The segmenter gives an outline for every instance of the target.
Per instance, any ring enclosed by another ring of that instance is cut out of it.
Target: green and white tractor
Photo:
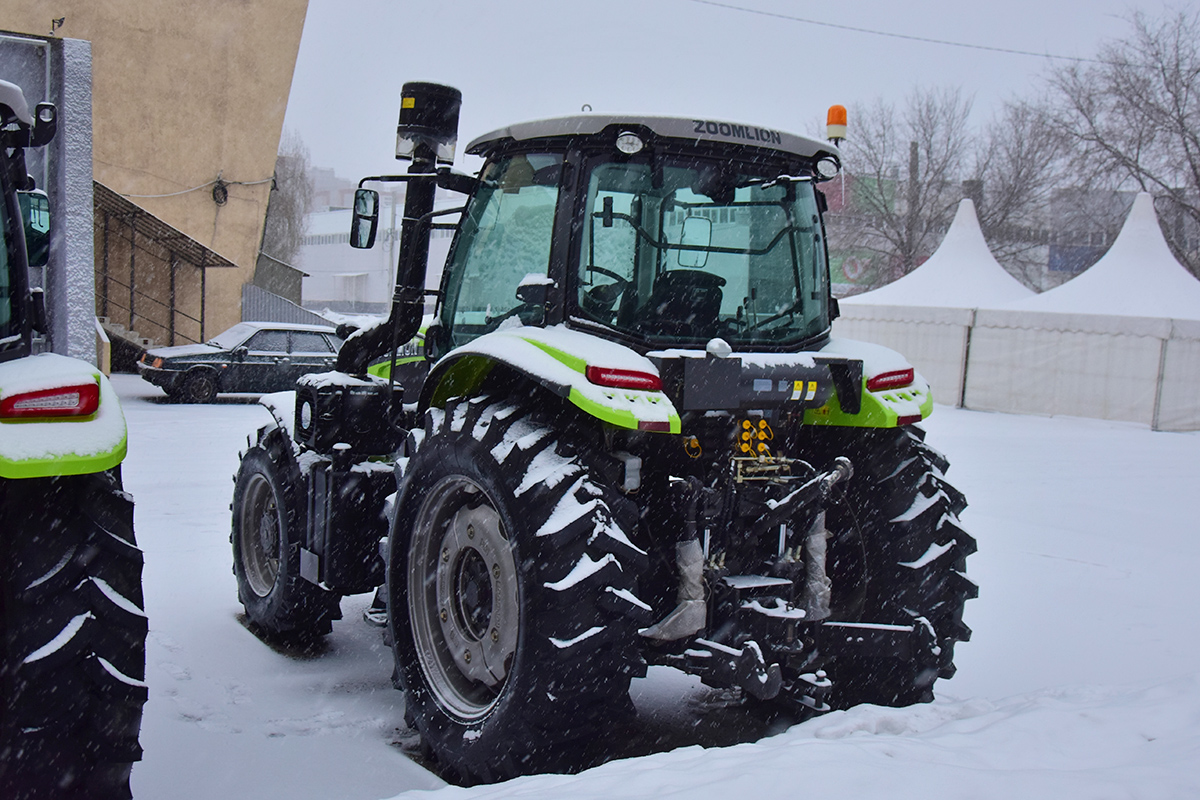
[[[42,102],[31,113],[20,87],[0,80],[0,331],[0,790],[0,797],[24,800],[39,798],[128,798],[131,763],[141,758],[138,737],[147,688],[143,680],[147,626],[141,590],[142,555],[134,543],[132,498],[121,489],[120,465],[126,453],[126,424],[116,395],[106,377],[91,364],[48,352],[34,355],[34,332],[48,332],[41,292],[30,290],[29,267],[46,265],[51,243],[49,200],[26,173],[25,148],[45,146],[58,127],[54,105]]]
[[[946,459],[925,444],[919,422],[932,411],[931,389],[904,358],[883,348],[830,336],[837,304],[830,294],[820,183],[838,174],[841,154],[827,143],[760,127],[697,119],[589,115],[516,124],[475,139],[466,151],[485,160],[477,177],[452,171],[460,93],[431,83],[404,85],[396,156],[412,160],[405,175],[364,177],[356,196],[351,245],[369,248],[375,239],[380,198],[369,182],[406,182],[400,258],[390,318],[351,334],[334,371],[300,379],[296,392],[264,398],[276,418],[251,441],[235,480],[232,540],[240,600],[263,636],[307,638],[328,633],[342,596],[379,589],[367,617],[385,622],[408,720],[447,776],[468,783],[588,766],[593,740],[634,712],[627,689],[649,664],[668,665],[735,692],[766,713],[796,718],[866,702],[897,706],[929,701],[935,679],[952,675],[954,645],[970,636],[961,612],[977,588],[963,573],[975,543],[956,521],[966,501],[945,481]],[[453,227],[455,239],[437,292],[424,290],[430,230]],[[434,207],[438,189],[467,195],[462,208]],[[421,319],[427,293],[437,300],[432,321]]]

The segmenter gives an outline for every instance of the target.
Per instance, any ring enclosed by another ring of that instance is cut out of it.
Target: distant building
[[[329,310],[344,313],[384,313],[390,307],[399,255],[400,231],[405,193],[402,187],[389,191],[381,186],[379,226],[374,247],[368,251],[350,248],[349,240],[355,184],[336,177],[331,169],[312,169],[314,180],[315,211],[308,215],[307,232],[295,265],[305,273],[302,284],[302,306],[313,311]],[[452,231],[434,230],[431,235],[430,257],[427,287],[436,289],[452,237]],[[438,198],[438,208],[461,202],[461,198]]]
[[[91,102],[94,181],[117,199],[96,215],[96,273],[108,253],[108,286],[131,282],[105,298],[97,278],[96,310],[131,325],[158,341],[186,341],[213,335],[241,320],[241,287],[252,280],[259,251],[282,126],[308,0],[207,0],[203,3],[149,3],[138,0],[55,0],[6,0],[1,24],[11,31],[51,40],[63,37],[91,42]],[[172,238],[171,230],[215,257],[199,255],[200,265],[184,264],[171,250]],[[121,235],[135,246],[127,247],[123,264],[116,246]],[[122,217],[121,200],[135,209]],[[107,224],[107,248],[102,242]]]

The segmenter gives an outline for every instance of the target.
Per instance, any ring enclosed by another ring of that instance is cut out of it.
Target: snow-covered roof
[[[939,247],[931,257],[912,272],[878,289],[840,300],[841,304],[900,305],[967,308],[992,307],[1031,297],[1034,293],[1010,275],[992,256],[981,231],[973,202],[963,198],[951,225]]]
[[[1200,320],[1200,282],[1179,263],[1172,254],[1161,232],[1151,196],[1144,192],[1138,194],[1123,228],[1108,252],[1089,269],[1061,286],[1021,301],[991,307],[1018,310],[1120,316],[1155,317]]]
[[[713,142],[751,146],[778,150],[809,158],[826,153],[839,156],[839,151],[834,145],[811,138],[751,125],[699,119],[633,115],[621,116],[593,114],[537,120],[515,124],[484,134],[469,143],[466,152],[480,156],[493,148],[498,143],[508,139],[523,141],[534,139],[597,134],[612,125],[648,128],[658,136],[697,142]]]

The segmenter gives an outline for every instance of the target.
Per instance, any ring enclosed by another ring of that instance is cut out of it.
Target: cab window
[[[463,219],[450,263],[441,317],[454,347],[461,345],[485,333],[506,326],[540,322],[541,308],[517,298],[521,286],[546,282],[561,174],[562,156],[550,154],[516,154],[487,164],[481,176],[481,182]]]

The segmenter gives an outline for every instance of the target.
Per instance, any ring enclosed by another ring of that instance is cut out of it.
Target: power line
[[[198,186],[170,193],[162,194],[145,195],[141,194],[120,194],[120,197],[140,199],[152,199],[174,197],[200,190],[221,183],[225,185],[236,185],[249,186],[265,184],[274,180],[274,177],[264,179],[255,181],[226,181],[219,177],[218,178]]]
[[[873,35],[919,42],[1009,54],[1071,61],[1085,63],[1107,63],[1096,59],[1034,52],[1016,49],[960,42],[865,28],[805,18],[709,0],[689,0],[689,2],[817,26]]]

